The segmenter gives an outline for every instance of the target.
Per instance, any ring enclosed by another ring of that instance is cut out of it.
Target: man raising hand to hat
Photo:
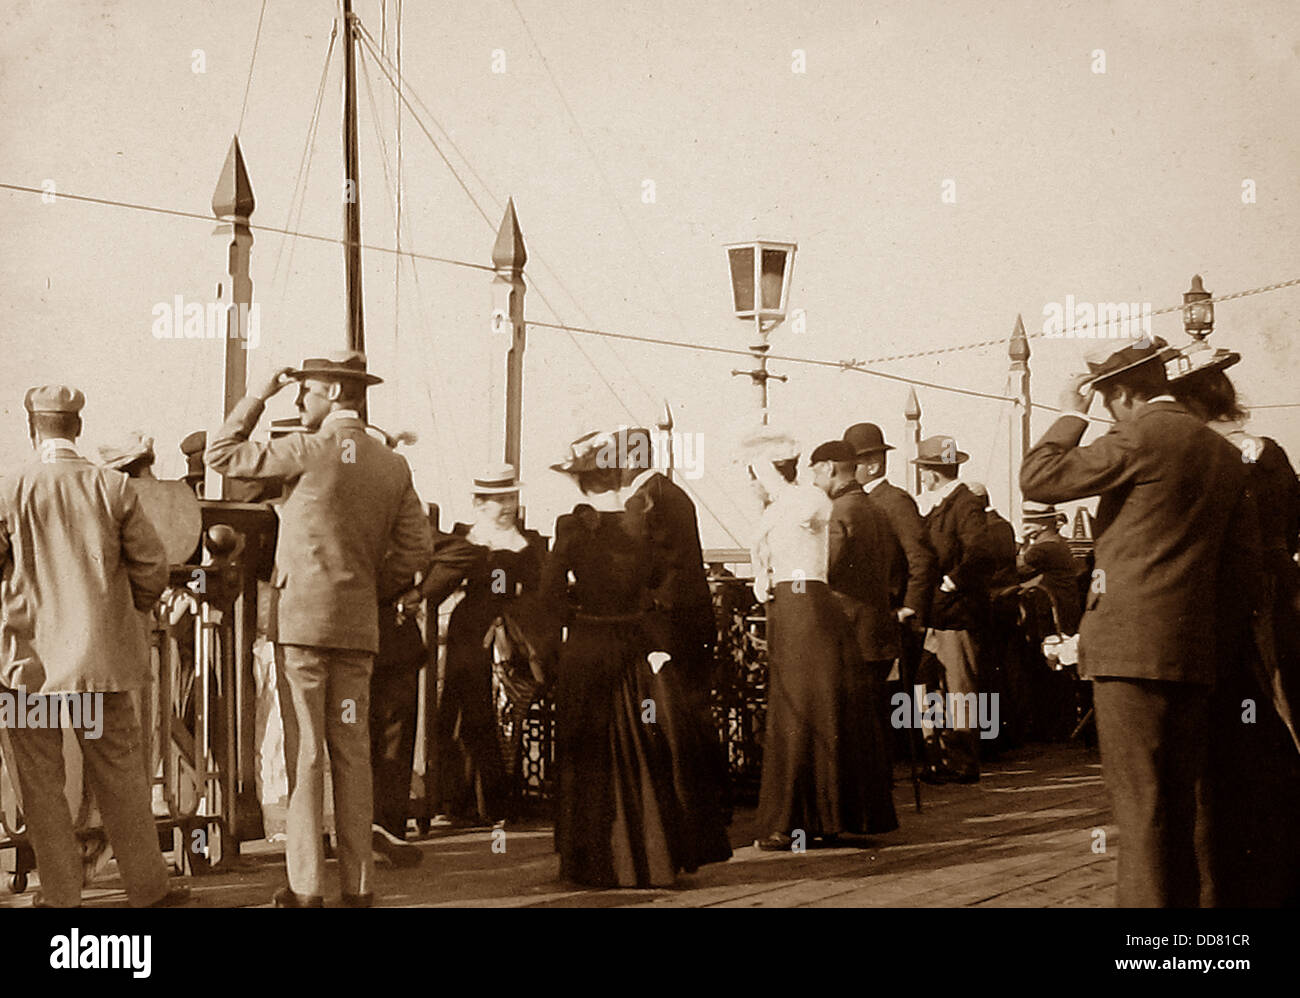
[[[272,585],[280,591],[277,626],[285,666],[278,678],[290,783],[287,856],[289,887],[274,896],[277,907],[320,907],[323,903],[323,762],[327,747],[332,771],[343,903],[366,908],[373,902],[372,795],[368,722],[370,677],[379,637],[377,606],[397,595],[407,581],[428,564],[432,550],[430,528],[403,457],[369,434],[359,413],[367,387],[382,380],[367,372],[364,354],[346,351],[323,358],[308,359],[300,369],[278,371],[257,394],[240,401],[207,449],[204,462],[222,475],[250,479],[280,478],[291,491],[282,506]],[[299,385],[297,405],[305,432],[258,444],[247,439],[270,397],[295,380]]]
[[[1062,395],[1063,414],[1024,458],[1020,477],[1024,497],[1049,504],[1100,495],[1096,521],[1096,570],[1080,628],[1080,675],[1092,680],[1103,771],[1123,838],[1119,851],[1118,904],[1122,907],[1193,907],[1199,903],[1197,792],[1209,739],[1208,695],[1214,680],[1219,587],[1226,583],[1251,590],[1258,558],[1258,527],[1240,452],[1168,395],[1161,340],[1142,338],[1088,359],[1089,373],[1075,378]],[[1100,393],[1116,424],[1094,443],[1079,447],[1094,391]]]

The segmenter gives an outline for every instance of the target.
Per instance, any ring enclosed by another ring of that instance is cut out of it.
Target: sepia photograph
[[[2,0],[0,46],[0,338],[0,909],[54,909],[10,916],[18,975],[100,970],[119,980],[192,981],[199,966],[185,939],[282,934],[286,945],[320,951],[320,929],[239,909],[442,909],[441,914],[331,915],[332,935],[416,952],[468,909],[895,909],[822,924],[828,947],[920,953],[928,936],[954,961],[1014,945],[1000,981],[1039,980],[1066,939],[1081,980],[1200,974],[1225,986],[1286,959],[1285,909],[1300,907],[1300,14],[1292,0],[986,0],[486,0]],[[592,929],[623,946],[626,927],[612,914]],[[708,928],[751,947],[755,925]],[[518,932],[570,934],[557,915]]]

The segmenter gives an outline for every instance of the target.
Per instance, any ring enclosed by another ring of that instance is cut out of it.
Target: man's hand
[[[397,621],[400,625],[409,616],[414,616],[423,598],[421,591],[418,587],[413,587],[394,601],[397,612]]]
[[[944,575],[940,587],[940,591],[946,593],[955,592],[957,588],[949,576]]]
[[[1096,390],[1090,386],[1084,395],[1080,393],[1081,387],[1093,377],[1089,374],[1079,374],[1072,377],[1059,399],[1062,413],[1071,414],[1085,415],[1091,406]]]
[[[267,401],[287,385],[295,382],[294,378],[288,377],[295,368],[289,367],[282,367],[275,372],[255,395],[263,402]]]

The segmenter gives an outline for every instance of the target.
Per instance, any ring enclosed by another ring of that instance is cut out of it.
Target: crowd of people
[[[1247,433],[1227,369],[1237,355],[1151,340],[1109,348],[1065,393],[1060,418],[1029,453],[1021,470],[1023,541],[961,470],[968,457],[947,434],[922,440],[913,459],[923,489],[918,500],[886,479],[890,446],[877,424],[859,422],[807,454],[791,436],[765,426],[742,442],[742,455],[763,510],[751,549],[754,597],[766,608],[767,700],[756,846],[779,852],[897,829],[892,780],[902,735],[912,737],[912,696],[927,710],[919,778],[931,783],[975,783],[990,752],[1046,730],[1039,637],[1079,635],[1079,675],[1092,680],[1097,735],[1119,830],[1119,904],[1144,906],[1279,904],[1300,898],[1294,817],[1300,812],[1300,755],[1292,711],[1300,652],[1300,484],[1280,446]],[[376,855],[405,866],[421,857],[407,839],[420,664],[428,659],[417,611],[462,593],[448,620],[431,791],[454,826],[502,825],[511,815],[516,776],[502,760],[494,687],[503,690],[518,723],[543,689],[556,703],[555,840],[563,879],[596,887],[654,887],[731,856],[726,764],[709,706],[717,628],[693,502],[654,464],[649,431],[627,427],[581,436],[552,470],[571,478],[582,500],[556,522],[551,541],[521,526],[517,469],[495,464],[472,481],[473,522],[433,530],[394,439],[364,421],[366,389],[381,382],[350,350],[280,371],[235,407],[217,435],[186,440],[186,449],[252,498],[275,498],[279,523],[269,611],[288,776],[286,883],[272,898],[277,907],[322,907],[326,889],[325,764],[331,773],[342,904],[373,905]],[[148,777],[130,694],[149,679],[144,617],[168,584],[168,556],[129,479],[147,475],[152,452],[141,438],[87,460],[76,451],[83,395],[50,385],[27,393],[28,428],[40,458],[5,478],[0,495],[3,637],[0,685],[34,694],[103,693],[109,706],[102,739],[80,738],[88,776],[133,905],[182,904],[188,891],[170,885],[152,825]],[[61,733],[31,728],[7,732],[41,880],[38,906],[78,905],[83,866],[64,794]],[[1058,530],[1066,517],[1053,505],[1098,496],[1095,562],[1078,559]],[[269,398],[295,384],[299,417],[261,443],[250,440]],[[1108,433],[1080,447],[1094,392],[1115,420]]]

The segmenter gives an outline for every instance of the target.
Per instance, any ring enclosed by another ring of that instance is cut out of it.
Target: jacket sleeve
[[[899,501],[882,505],[905,558],[907,569],[907,582],[902,605],[913,610],[922,621],[928,618],[933,591],[939,583],[937,557],[928,539],[925,524],[910,497],[903,495]]]
[[[124,477],[121,498],[121,511],[120,528],[122,561],[127,570],[134,607],[141,612],[149,611],[161,596],[169,581],[169,567],[161,539],[149,518],[140,506],[134,486]]]
[[[206,449],[204,455],[205,464],[223,476],[244,479],[280,478],[288,482],[296,480],[305,470],[306,434],[292,434],[282,439],[261,443],[250,442],[248,438],[264,410],[264,402],[252,396],[240,400]]]
[[[381,603],[390,601],[403,591],[418,572],[427,566],[433,550],[430,524],[410,479],[408,469],[404,492],[390,532],[389,548],[379,575],[379,598]]]
[[[833,502],[831,515],[828,524],[828,554],[827,581],[833,583],[840,578],[842,569],[846,574],[849,570],[849,565],[840,565],[847,558],[849,550],[849,540],[852,534],[851,525],[844,516],[842,509],[836,509]]]
[[[1066,415],[1058,419],[1023,459],[1020,476],[1021,489],[1025,498],[1046,503],[1057,503],[1089,497],[1115,488],[1130,479],[1136,469],[1137,434],[1124,422],[1117,423],[1103,436],[1091,444],[1080,448],[1079,444],[1088,423],[1082,416]]]
[[[432,559],[426,567],[420,589],[433,608],[439,606],[469,577],[480,574],[487,568],[486,553],[482,548],[455,534],[434,532],[432,536]]]
[[[980,502],[974,499],[963,503],[957,514],[955,526],[960,541],[961,561],[947,573],[958,590],[973,590],[986,588],[996,562],[994,543],[985,513]]]

